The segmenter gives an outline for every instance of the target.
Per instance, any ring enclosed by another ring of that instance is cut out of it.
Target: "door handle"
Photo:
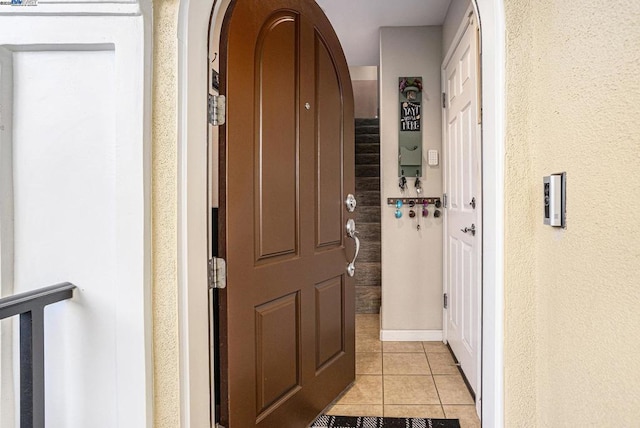
[[[471,236],[475,236],[476,231],[475,226],[475,224],[472,224],[470,228],[464,227],[466,228],[461,229],[462,232],[467,233],[469,232],[473,235]]]
[[[360,243],[359,238],[355,235],[358,233],[355,228],[355,222],[352,218],[347,221],[346,228],[347,236],[354,239],[356,247],[354,256],[352,260],[347,267],[347,272],[350,277],[353,277],[355,273],[355,262],[358,256],[359,251],[360,247]]]

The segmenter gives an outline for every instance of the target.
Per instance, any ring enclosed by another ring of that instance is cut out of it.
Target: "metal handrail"
[[[45,428],[44,347],[44,307],[53,303],[72,298],[75,285],[66,282],[63,283],[7,297],[0,299],[0,320],[20,314],[20,428]]]
[[[33,308],[43,307],[56,302],[72,298],[74,289],[77,287],[69,282],[65,282],[47,287],[10,296],[0,299],[0,319],[2,319],[30,311]]]

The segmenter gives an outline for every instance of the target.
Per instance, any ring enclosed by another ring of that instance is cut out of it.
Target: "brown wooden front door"
[[[346,220],[355,216],[344,207],[347,194],[354,192],[354,150],[353,95],[346,61],[335,33],[319,7],[313,0],[238,0],[231,4],[223,25],[221,48],[221,93],[227,97],[227,122],[220,130],[220,254],[227,259],[227,287],[221,294],[221,424],[229,428],[266,427],[304,427],[355,379],[354,283],[345,271],[355,248],[345,233]]]

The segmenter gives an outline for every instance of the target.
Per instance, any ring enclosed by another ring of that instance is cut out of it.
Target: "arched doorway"
[[[210,420],[209,361],[201,356],[210,354],[208,347],[208,308],[203,294],[206,289],[207,235],[206,158],[202,152],[207,130],[206,107],[208,74],[207,53],[207,35],[211,11],[215,6],[214,15],[221,12],[225,3],[183,1],[180,5],[179,30],[179,78],[179,152],[180,160],[179,183],[179,240],[181,249],[179,254],[180,304],[181,390],[184,426],[201,426]],[[503,427],[503,257],[504,155],[504,9],[502,0],[477,0],[476,4],[482,30],[483,158],[484,227],[483,260],[483,320],[482,405],[483,425],[490,427]]]

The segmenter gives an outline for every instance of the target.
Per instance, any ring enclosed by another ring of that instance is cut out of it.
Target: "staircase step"
[[[355,153],[358,154],[379,154],[380,152],[380,144],[378,143],[356,143],[355,148]]]
[[[380,162],[380,154],[378,153],[358,153],[356,152],[355,160],[355,164],[357,165],[372,164],[379,164]]]
[[[369,313],[375,314],[379,313],[381,302],[381,287],[375,286],[355,286],[356,300],[356,313],[360,314]]]
[[[358,236],[360,237],[360,241],[364,246],[364,244],[380,242],[380,223],[370,223],[365,222],[356,224],[356,229],[358,229]]]
[[[361,223],[357,223],[356,228],[358,231],[358,235],[362,240],[371,241],[380,241],[381,231],[381,227],[379,223],[368,223],[365,222]]]
[[[355,275],[356,285],[356,313],[379,313],[381,302],[381,231],[380,220],[381,216],[380,195],[380,146],[379,119],[356,119],[355,137],[356,171],[356,196],[358,203],[356,211],[356,221],[361,243],[361,247]]]
[[[380,263],[381,259],[380,246],[380,241],[360,241],[360,252],[358,255],[358,263]]]
[[[363,134],[379,134],[379,126],[377,125],[367,125],[365,126],[359,126],[355,127],[355,133],[356,135]]]
[[[380,190],[380,177],[355,177],[355,187],[358,191],[373,190]]]
[[[379,263],[381,260],[381,247],[380,242],[370,242],[365,245],[361,245],[359,254],[358,259],[359,262],[375,262]]]
[[[356,134],[355,139],[356,144],[365,143],[372,143],[379,144],[380,142],[380,137],[379,133],[373,133],[369,134]]]
[[[379,118],[355,118],[355,125],[356,127],[360,126],[364,126],[379,125]]]
[[[380,223],[381,215],[381,210],[380,206],[375,207],[369,206],[361,206],[356,209],[356,224],[367,223]]]
[[[357,202],[358,207],[363,206],[380,206],[380,190],[368,190],[362,191],[357,189],[355,194]]]
[[[379,177],[380,173],[380,166],[376,164],[372,165],[355,165],[355,177]]]
[[[381,267],[380,263],[362,262],[359,261],[357,264],[355,276],[356,286],[381,286]]]

